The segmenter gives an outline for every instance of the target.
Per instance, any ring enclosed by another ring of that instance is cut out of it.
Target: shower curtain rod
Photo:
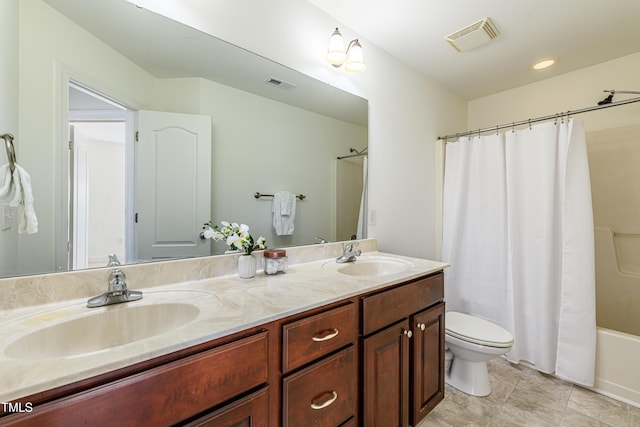
[[[343,159],[361,156],[366,156],[368,153],[368,146],[363,149],[364,150],[358,151],[357,149],[351,148],[350,147],[350,152],[354,152],[357,154],[353,154],[342,156],[335,157],[338,159]]]
[[[463,132],[449,135],[440,136],[436,139],[446,141],[450,139],[456,139],[461,137],[479,134],[509,128],[515,128],[516,126],[529,125],[533,123],[567,117],[577,114],[623,105],[638,102],[640,102],[640,97],[624,100],[575,110],[571,110],[553,115],[549,115],[521,121],[476,130]]]
[[[355,157],[364,156],[368,154],[366,153],[358,153],[360,154],[356,154],[348,155],[335,157],[338,159],[343,159]]]

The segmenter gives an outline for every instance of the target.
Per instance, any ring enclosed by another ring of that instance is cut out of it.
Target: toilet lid
[[[513,343],[513,337],[511,333],[500,326],[491,322],[476,317],[461,313],[455,312],[446,312],[445,325],[446,333],[456,337],[465,341],[493,347],[510,347]]]

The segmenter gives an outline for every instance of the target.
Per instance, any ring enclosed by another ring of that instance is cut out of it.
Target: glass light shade
[[[342,36],[337,27],[330,37],[329,46],[325,59],[329,63],[336,66],[340,66],[345,60],[347,56],[344,48],[344,44]]]
[[[353,73],[357,73],[362,72],[366,70],[366,66],[364,63],[363,57],[362,48],[358,40],[356,38],[352,43],[348,51],[349,51],[348,58],[345,64],[345,71]]]
[[[531,68],[535,70],[541,70],[550,67],[550,66],[555,64],[556,60],[556,58],[545,58],[531,65]]]

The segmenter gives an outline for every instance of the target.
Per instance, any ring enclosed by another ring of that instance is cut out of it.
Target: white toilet
[[[462,313],[450,311],[446,313],[445,324],[445,340],[448,348],[454,355],[449,372],[445,375],[446,383],[461,391],[474,396],[485,396],[490,394],[491,388],[486,362],[508,352],[513,344],[513,337],[511,333],[503,328],[491,322]]]

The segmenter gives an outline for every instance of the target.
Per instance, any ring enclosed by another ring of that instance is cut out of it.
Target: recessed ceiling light
[[[531,68],[535,70],[541,70],[549,67],[556,63],[556,59],[554,58],[546,58],[536,62],[531,65]]]

